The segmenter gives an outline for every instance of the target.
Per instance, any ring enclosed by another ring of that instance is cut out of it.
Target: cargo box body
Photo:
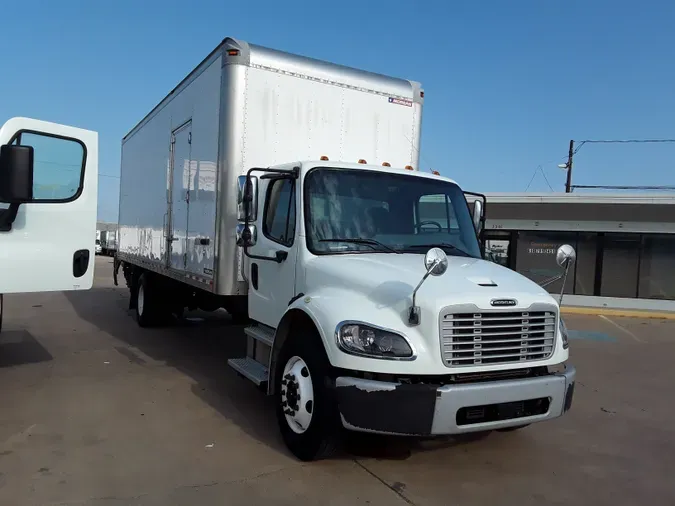
[[[237,222],[237,177],[252,167],[263,167],[303,160],[357,161],[418,169],[423,91],[418,83],[363,71],[265,48],[227,38],[122,140],[118,246],[118,259],[125,261],[220,295],[245,295],[248,289],[241,275],[241,252],[234,242]]]

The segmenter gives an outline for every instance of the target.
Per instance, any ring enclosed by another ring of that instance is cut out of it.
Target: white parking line
[[[628,335],[637,342],[643,343],[645,342],[632,332],[626,328],[604,315],[599,315],[599,317],[610,323]]]

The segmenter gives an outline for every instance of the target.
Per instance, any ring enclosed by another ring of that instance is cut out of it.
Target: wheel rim
[[[291,430],[298,434],[304,433],[309,427],[312,417],[314,405],[314,396],[312,380],[308,367],[302,358],[294,356],[286,364],[283,374],[281,384],[281,401],[286,421]]]
[[[139,315],[143,315],[144,305],[144,289],[142,283],[139,287],[138,291],[137,302],[137,307]]]

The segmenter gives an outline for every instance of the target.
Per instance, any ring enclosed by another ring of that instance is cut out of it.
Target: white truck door
[[[249,287],[249,314],[252,319],[272,327],[276,328],[295,293],[295,273],[297,254],[297,247],[295,247],[297,218],[296,207],[298,200],[296,188],[297,180],[289,178],[269,179],[267,184],[260,184],[261,196],[257,224],[257,243],[249,249],[249,253],[270,259],[249,259],[248,271]],[[279,261],[271,260],[279,256]]]
[[[98,133],[91,131],[27,118],[12,118],[0,128],[0,293],[82,290],[91,288],[93,282],[97,208],[98,164]]]

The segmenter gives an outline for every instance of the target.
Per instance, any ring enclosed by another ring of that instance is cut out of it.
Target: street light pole
[[[565,189],[565,193],[571,193],[572,189],[571,190],[572,182],[572,172],[574,149],[574,140],[570,140],[568,158],[567,165],[566,163],[567,175]]]

